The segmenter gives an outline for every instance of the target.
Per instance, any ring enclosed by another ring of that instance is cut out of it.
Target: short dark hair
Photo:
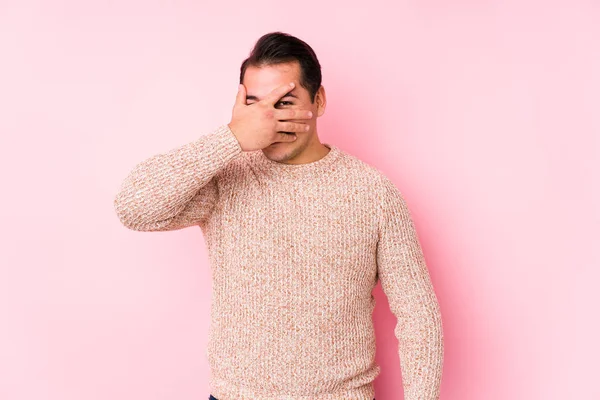
[[[248,58],[244,60],[241,66],[240,77],[240,84],[242,84],[246,69],[249,66],[262,67],[263,66],[298,61],[300,68],[300,85],[309,91],[312,104],[314,102],[316,94],[321,85],[322,77],[320,64],[314,51],[308,44],[298,38],[286,33],[277,31],[265,34],[258,39]]]

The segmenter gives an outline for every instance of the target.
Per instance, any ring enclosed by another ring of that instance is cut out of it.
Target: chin
[[[284,161],[289,159],[291,154],[293,153],[293,149],[289,148],[289,143],[282,142],[274,145],[270,145],[263,149],[263,153],[269,158],[275,161]]]

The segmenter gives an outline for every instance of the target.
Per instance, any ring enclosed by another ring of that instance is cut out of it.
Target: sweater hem
[[[254,400],[258,399],[265,400],[373,400],[375,396],[375,391],[372,381],[360,387],[343,389],[335,392],[327,392],[301,395],[285,393],[269,392],[264,392],[237,386],[223,380],[212,378],[209,384],[210,394],[219,400]]]

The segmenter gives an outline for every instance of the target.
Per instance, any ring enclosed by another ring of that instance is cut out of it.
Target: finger
[[[245,86],[242,84],[241,83],[238,87],[238,91],[236,97],[236,104],[246,105],[246,93]]]
[[[280,120],[303,119],[312,119],[312,113],[310,110],[292,109],[276,109],[274,113],[275,119]]]
[[[282,142],[291,142],[296,140],[297,138],[296,134],[292,133],[282,133],[284,132],[278,134],[279,137],[277,141]]]
[[[271,105],[273,105],[283,97],[290,91],[295,87],[295,83],[291,81],[291,83],[279,86],[270,92],[263,100],[265,102]]]
[[[298,122],[294,122],[282,121],[277,123],[277,132],[304,132],[308,131],[309,127],[309,125],[305,123]]]

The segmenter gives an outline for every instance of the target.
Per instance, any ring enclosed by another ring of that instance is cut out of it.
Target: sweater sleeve
[[[387,176],[383,176],[379,239],[377,245],[377,274],[387,298],[392,312],[397,318],[394,332],[399,342],[399,351],[405,400],[439,400],[444,349],[442,323],[440,309],[432,284],[412,218],[406,203],[400,192]]]
[[[164,153],[155,155],[137,164],[123,181],[114,199],[114,208],[119,219],[124,226],[130,229],[140,231],[160,231],[175,230],[202,223],[208,218],[218,200],[217,173],[242,152],[239,142],[227,125],[222,125],[192,142]]]

